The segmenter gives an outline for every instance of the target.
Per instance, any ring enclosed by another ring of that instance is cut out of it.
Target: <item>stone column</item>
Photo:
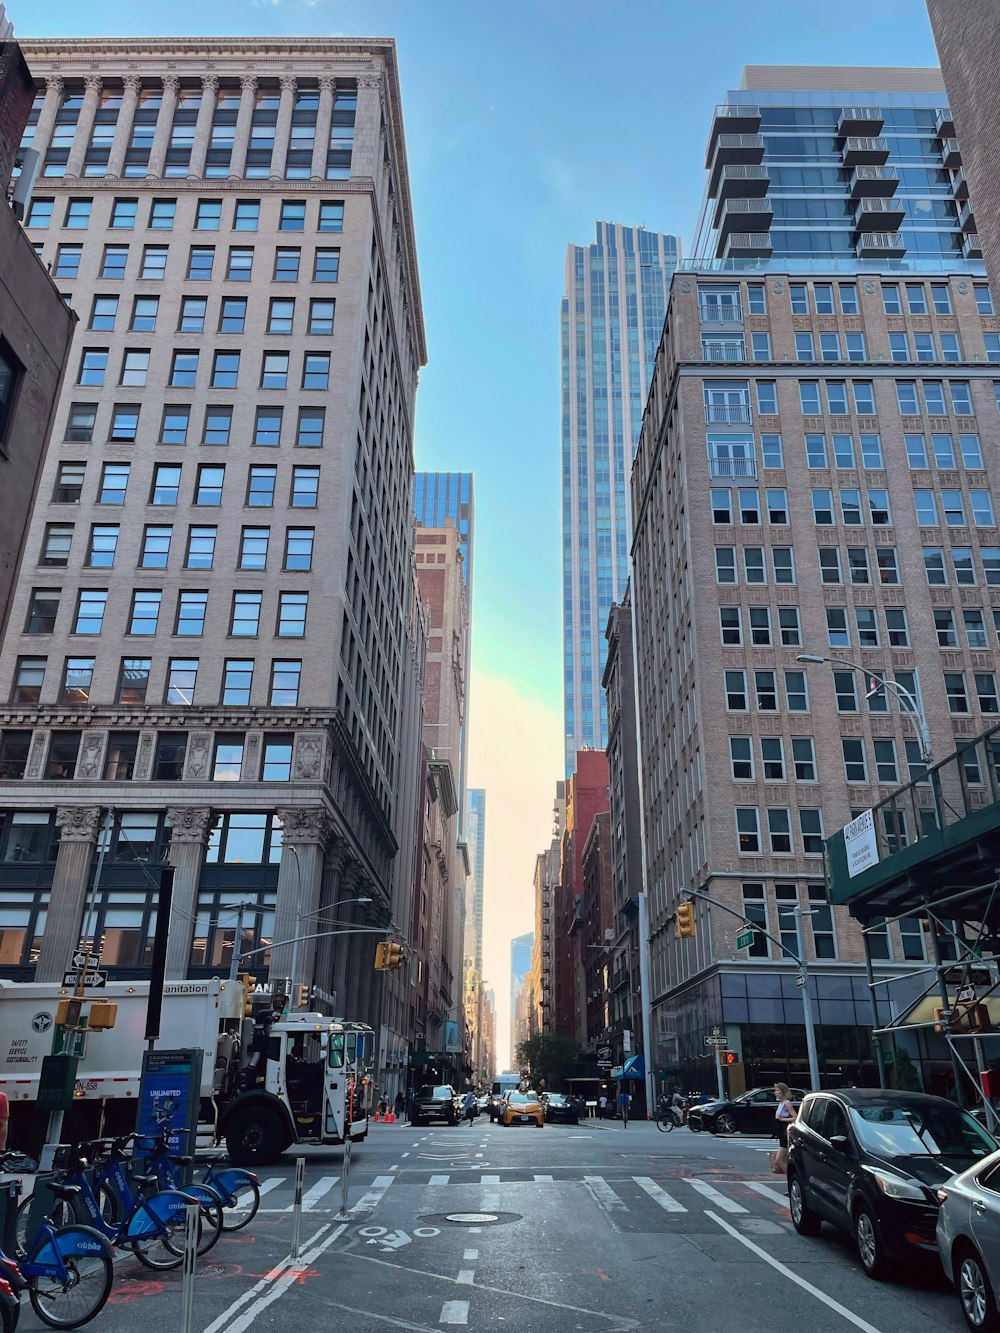
[[[311,179],[325,179],[327,158],[330,142],[332,115],[335,99],[335,77],[330,75],[321,75],[319,79],[319,100],[314,144],[311,168]]]
[[[89,145],[95,117],[99,107],[102,88],[102,78],[97,75],[88,75],[85,80],[85,91],[84,100],[78,120],[75,135],[68,157],[65,174],[67,178],[80,176],[83,168],[86,152]]]
[[[58,75],[48,75],[46,79],[46,92],[31,146],[39,155],[40,161],[44,162],[45,155],[50,145],[56,116],[62,104],[64,83],[63,78]]]
[[[165,159],[172,133],[173,121],[178,99],[179,87],[179,79],[177,75],[164,75],[162,82],[163,87],[161,104],[157,118],[147,171],[147,178],[161,179],[163,175]]]
[[[54,871],[49,909],[35,976],[36,981],[57,982],[71,965],[72,956],[79,944],[94,852],[101,821],[100,807],[57,807],[56,819],[61,828],[61,838]]]
[[[241,179],[244,175],[252,128],[252,119],[256,103],[258,81],[255,75],[242,75],[241,80],[241,97],[236,126],[229,175],[229,179]]]
[[[213,75],[207,75],[202,78],[202,98],[196,125],[193,145],[187,175],[188,179],[198,179],[203,177],[210,140],[212,123],[217,97],[219,78]]]
[[[358,93],[351,175],[376,179],[378,165],[375,155],[381,151],[379,129],[381,116],[382,86],[381,74],[377,72],[358,75]]]
[[[277,810],[283,826],[283,849],[279,869],[275,919],[275,940],[292,940],[320,929],[312,916],[319,907],[324,854],[333,826],[327,811],[321,807],[296,807]],[[312,982],[315,970],[316,940],[309,940],[298,944],[276,945],[272,948],[269,972],[272,982],[291,977],[293,982]]]
[[[184,979],[188,973],[197,906],[198,891],[206,841],[211,819],[211,810],[207,808],[167,808],[166,815],[171,827],[170,863],[174,868],[173,892],[166,958],[166,978],[172,980]]]
[[[283,75],[280,81],[281,91],[275,131],[274,147],[270,175],[270,179],[283,179],[289,146],[291,123],[297,82],[294,75]]]
[[[115,134],[108,161],[107,174],[112,177],[120,178],[124,167],[125,158],[133,129],[135,112],[142,86],[141,76],[136,75],[126,75],[124,79],[124,91]]]
[[[339,898],[343,897],[342,878],[350,860],[347,840],[336,836],[326,854],[320,903],[325,909],[317,919],[317,929],[336,928],[340,923],[341,913],[337,906]],[[333,992],[337,989],[334,980],[337,937],[316,940],[315,982],[328,991]],[[338,1014],[342,996],[338,995]]]

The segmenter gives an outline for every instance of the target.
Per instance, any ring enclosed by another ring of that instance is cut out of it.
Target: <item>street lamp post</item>
[[[880,672],[869,671],[860,665],[842,657],[803,653],[797,655],[796,661],[806,664],[820,664],[839,665],[869,678],[877,683],[875,689],[869,691],[869,695],[881,688],[892,691],[896,696],[902,708],[910,717],[919,741],[922,762],[929,766],[933,760],[929,729],[921,704],[911,691]]]

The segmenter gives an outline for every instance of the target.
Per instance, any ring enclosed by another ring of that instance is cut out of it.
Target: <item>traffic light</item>
[[[732,1051],[727,1051],[725,1054],[725,1062],[728,1066],[737,1063],[737,1054]]]
[[[380,941],[377,946],[374,968],[383,972],[397,969],[403,964],[405,956],[403,946],[393,941]]]
[[[386,963],[387,942],[381,941],[377,944],[374,967],[377,970],[383,972],[387,970]]]
[[[90,1006],[88,1013],[88,1031],[100,1031],[113,1029],[116,1025],[117,1011],[117,1003],[105,1001],[93,1001]]]
[[[695,927],[693,903],[689,901],[683,901],[676,907],[675,920],[678,937],[694,937],[696,932]]]
[[[81,998],[59,1000],[55,1017],[56,1025],[63,1028],[78,1029],[80,1025],[83,1001]]]
[[[310,1000],[310,988],[308,984],[301,983],[296,985],[295,989],[294,1004],[294,1009],[301,1011],[307,1011]]]
[[[244,973],[241,977],[243,989],[243,1018],[252,1018],[253,1014],[253,997],[256,978],[250,974]]]

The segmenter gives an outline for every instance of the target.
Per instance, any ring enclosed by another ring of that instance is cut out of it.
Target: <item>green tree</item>
[[[533,1084],[537,1086],[544,1083],[546,1089],[552,1090],[563,1085],[569,1074],[580,1058],[580,1050],[571,1039],[549,1034],[537,1034],[518,1044],[516,1055],[519,1068],[527,1068]]]
[[[919,1073],[907,1050],[896,1047],[894,1051],[892,1082],[897,1090],[915,1092],[922,1091]]]

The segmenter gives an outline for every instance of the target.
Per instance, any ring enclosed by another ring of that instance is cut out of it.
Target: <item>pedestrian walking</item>
[[[394,1113],[397,1120],[402,1120],[404,1114],[405,1104],[405,1099],[401,1090],[398,1090],[395,1097],[394,1104]]]
[[[791,1100],[791,1094],[787,1083],[775,1083],[775,1092],[777,1103],[775,1115],[775,1136],[778,1140],[779,1148],[770,1154],[771,1173],[782,1176],[786,1175],[788,1158],[787,1137],[788,1126],[797,1116],[797,1111]]]
[[[623,1123],[623,1127],[627,1128],[631,1096],[628,1092],[622,1089],[619,1095],[619,1107]]]
[[[607,1118],[607,1096],[602,1092],[599,1098],[599,1114],[602,1119]]]
[[[471,1124],[474,1119],[476,1111],[476,1101],[474,1093],[470,1087],[466,1093],[463,1100],[464,1113],[465,1123]]]

